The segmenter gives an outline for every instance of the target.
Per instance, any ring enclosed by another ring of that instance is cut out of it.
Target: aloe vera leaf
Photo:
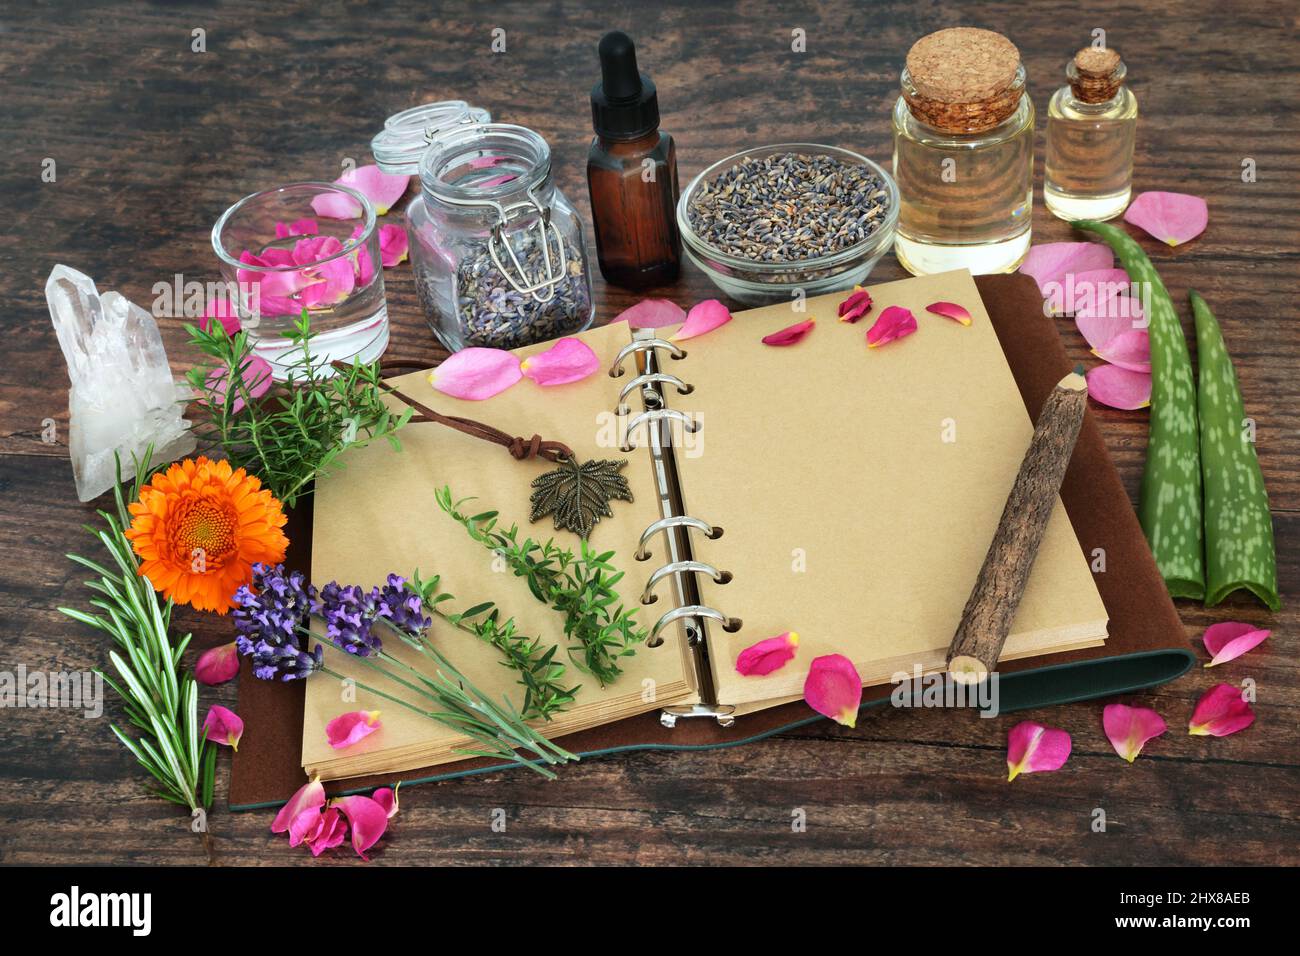
[[[1213,607],[1239,588],[1249,590],[1274,611],[1280,609],[1273,525],[1262,474],[1251,435],[1247,432],[1243,402],[1234,368],[1216,318],[1203,298],[1193,291],[1189,295],[1195,322],[1198,350],[1198,404],[1204,497],[1207,581],[1205,604]]]
[[[1202,482],[1197,415],[1197,398],[1188,347],[1179,318],[1161,278],[1139,244],[1116,226],[1086,220],[1073,222],[1075,228],[1098,235],[1116,253],[1135,288],[1149,289],[1148,321],[1151,347],[1152,389],[1149,437],[1138,511],[1139,519],[1169,593],[1175,597],[1202,599],[1205,595],[1204,538],[1202,502]]]

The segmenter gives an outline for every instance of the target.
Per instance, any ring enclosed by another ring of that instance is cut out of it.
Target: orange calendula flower
[[[289,541],[281,529],[287,521],[279,501],[244,469],[233,470],[228,462],[202,458],[180,461],[155,474],[140,492],[139,500],[128,507],[134,519],[125,533],[142,562],[138,573],[148,578],[156,590],[177,603],[223,614],[233,606],[232,596],[240,586],[251,581],[254,562],[274,564],[282,561]]]

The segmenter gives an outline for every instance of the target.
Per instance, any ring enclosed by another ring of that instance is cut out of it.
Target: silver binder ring
[[[631,444],[631,435],[640,424],[665,420],[676,420],[681,422],[685,431],[692,434],[697,432],[703,427],[701,423],[684,412],[673,409],[655,409],[641,413],[630,420],[624,434],[623,442],[620,446],[620,450],[626,453],[633,451],[636,446]]]
[[[620,377],[625,373],[621,363],[629,356],[639,352],[664,349],[669,351],[673,359],[677,360],[685,358],[687,353],[675,344],[667,340],[658,338],[651,338],[635,341],[622,348],[616,357],[610,368],[608,373],[610,377]]]
[[[687,618],[707,618],[719,622],[726,631],[733,632],[740,628],[742,622],[738,619],[728,617],[714,608],[698,605],[689,605],[676,608],[660,617],[654,626],[646,643],[648,647],[658,647],[663,641],[661,634],[664,629],[674,622]]]
[[[644,387],[653,394],[658,395],[657,391],[649,389],[649,386],[661,383],[674,385],[680,395],[687,395],[694,391],[694,386],[686,383],[674,375],[657,372],[639,375],[631,380],[621,389],[617,409],[618,415],[627,414],[630,409],[625,403],[627,396],[639,388]]]
[[[686,515],[672,515],[655,521],[648,525],[642,533],[634,558],[638,561],[649,560],[652,555],[646,546],[656,533],[675,527],[689,527],[703,532],[708,539],[716,539],[722,536],[724,530],[720,527],[712,526],[697,518]]]
[[[657,599],[653,592],[655,587],[660,581],[677,573],[697,573],[710,575],[717,584],[726,584],[732,580],[731,572],[720,570],[709,564],[692,560],[682,560],[667,564],[657,569],[649,578],[641,596],[641,604],[646,605],[653,603]]]

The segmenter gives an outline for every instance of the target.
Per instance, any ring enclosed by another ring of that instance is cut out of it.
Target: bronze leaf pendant
[[[530,522],[551,515],[557,530],[569,530],[586,539],[601,517],[613,517],[609,503],[614,499],[634,501],[626,479],[618,472],[628,464],[626,459],[611,460],[603,459],[579,463],[575,458],[565,458],[558,462],[557,468],[542,475],[532,481]]]

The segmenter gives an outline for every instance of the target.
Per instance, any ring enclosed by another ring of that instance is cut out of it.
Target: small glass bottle
[[[1125,85],[1126,68],[1116,50],[1086,48],[1078,51],[1066,70],[1069,85],[1059,88],[1049,101],[1044,197],[1048,210],[1063,220],[1089,219],[1108,220],[1124,212],[1130,199],[1134,148],[1138,111],[1137,99]]]
[[[1026,90],[1026,76],[1017,48],[1002,34],[976,28],[949,28],[923,37],[910,48],[900,79],[901,94],[893,109],[894,171],[901,199],[895,246],[897,260],[912,274],[922,275],[966,267],[974,274],[1009,272],[1018,266],[1030,246],[1033,183],[1034,109]]]
[[[588,151],[587,173],[598,262],[604,278],[612,284],[632,289],[643,289],[674,281],[679,275],[681,248],[675,210],[678,198],[678,177],[673,137],[661,131],[656,87],[648,75],[638,72],[634,43],[626,34],[616,31],[606,34],[598,45],[603,77],[590,93],[595,136]]]

